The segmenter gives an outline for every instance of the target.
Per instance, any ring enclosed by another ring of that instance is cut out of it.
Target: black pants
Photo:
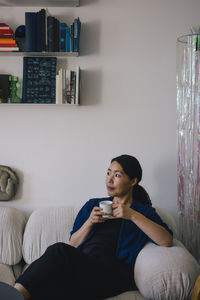
[[[57,243],[47,248],[46,252],[37,260],[33,262],[23,274],[18,278],[16,282],[21,283],[29,292],[34,300],[57,300],[80,300],[84,299],[97,300],[114,296],[131,289],[136,289],[133,276],[133,270],[128,266],[119,262],[106,262],[83,253],[78,249],[63,243]]]

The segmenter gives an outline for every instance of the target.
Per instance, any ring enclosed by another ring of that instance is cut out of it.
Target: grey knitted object
[[[18,183],[19,185],[19,180],[16,173],[9,167],[7,166],[0,165],[0,201],[7,201],[12,199],[15,195],[17,191]]]

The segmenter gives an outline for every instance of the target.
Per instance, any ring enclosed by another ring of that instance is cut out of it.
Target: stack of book
[[[55,16],[50,16],[47,9],[42,9],[37,12],[25,12],[26,39],[26,52],[41,52],[45,51],[50,52],[79,52],[79,41],[80,37],[81,23],[79,18],[75,18],[73,23],[69,25],[63,22],[60,22]]]
[[[77,66],[76,72],[68,69],[59,69],[58,73],[56,76],[56,104],[80,104],[80,91],[79,93],[80,87],[80,68]]]
[[[5,23],[0,23],[0,52],[8,52],[19,51],[19,49],[14,38],[14,35],[10,27]]]

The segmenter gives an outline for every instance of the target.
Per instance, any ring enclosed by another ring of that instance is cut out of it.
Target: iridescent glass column
[[[200,35],[186,35],[177,39],[177,118],[178,152],[178,213],[180,238],[185,245],[198,260],[200,259]]]

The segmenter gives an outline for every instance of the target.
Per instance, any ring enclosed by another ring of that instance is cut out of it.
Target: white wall
[[[82,20],[81,55],[77,60],[82,69],[82,88],[81,97],[82,105],[78,107],[25,105],[1,105],[0,110],[0,164],[11,166],[20,176],[20,187],[15,200],[0,203],[0,205],[8,205],[28,210],[35,207],[57,205],[82,204],[91,197],[106,196],[104,177],[111,158],[124,153],[135,155],[141,162],[144,174],[142,183],[149,193],[155,206],[166,208],[175,215],[177,210],[176,167],[177,160],[176,127],[176,37],[190,32],[190,27],[200,23],[200,2],[195,0],[91,0],[82,0],[79,8],[49,8],[50,12],[61,20],[71,22],[76,15]],[[38,8],[4,8],[0,7],[1,21],[7,21],[13,28],[24,23],[24,11],[38,11]],[[22,58],[0,56],[0,72],[20,75],[22,68]],[[68,62],[73,64],[75,59],[71,58]]]

